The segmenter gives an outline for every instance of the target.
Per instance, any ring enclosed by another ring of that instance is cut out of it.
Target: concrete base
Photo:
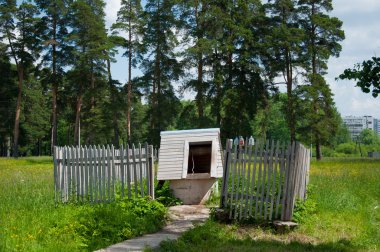
[[[216,180],[215,178],[201,179],[189,179],[176,180],[170,180],[170,187],[173,191],[174,196],[182,200],[184,205],[190,205],[205,204],[209,198],[211,194],[212,188]]]
[[[293,230],[298,226],[298,224],[294,222],[288,221],[274,221],[273,224],[275,228],[278,233],[283,234]]]

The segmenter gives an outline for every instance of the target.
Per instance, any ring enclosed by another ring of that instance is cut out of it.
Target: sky
[[[380,57],[380,0],[333,0],[333,5],[334,9],[330,14],[330,16],[338,17],[343,23],[343,28],[346,37],[342,44],[342,50],[339,58],[331,58],[328,63],[328,73],[325,77],[335,95],[334,99],[338,110],[342,116],[354,115],[355,116],[370,115],[380,119],[380,97],[374,99],[371,94],[364,94],[359,87],[355,87],[355,81],[339,80],[335,79],[347,68],[351,68],[356,64],[375,56]],[[117,63],[112,64],[112,72],[113,78],[125,83],[127,79],[127,58],[117,55]],[[117,12],[120,7],[120,0],[107,0],[106,11],[106,22],[108,26],[115,22],[117,17]],[[134,69],[132,75],[142,75],[140,70]],[[191,97],[191,94],[186,94],[185,98]]]

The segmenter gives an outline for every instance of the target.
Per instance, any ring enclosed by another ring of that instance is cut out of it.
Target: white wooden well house
[[[158,180],[169,180],[171,189],[176,197],[182,200],[184,204],[203,204],[209,198],[212,188],[217,187],[216,179],[223,177],[222,149],[220,137],[220,128],[211,128],[209,129],[179,130],[177,131],[165,131],[161,132],[161,139],[157,177]]]

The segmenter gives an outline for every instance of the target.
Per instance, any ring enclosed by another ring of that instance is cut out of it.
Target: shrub
[[[101,204],[93,206],[84,204],[76,217],[78,221],[75,225],[75,231],[82,247],[91,251],[128,239],[132,237],[139,236],[145,233],[151,233],[156,231],[162,227],[165,222],[166,209],[161,203],[145,198],[138,198],[134,199],[124,199],[107,204]]]
[[[349,154],[356,154],[357,152],[356,148],[355,143],[351,142],[352,143],[345,143],[339,144],[336,148],[336,152],[340,153]]]
[[[156,188],[155,192],[155,196],[156,200],[165,206],[170,206],[181,205],[182,203],[182,201],[174,196],[171,189],[170,189],[168,181],[165,181],[164,185],[159,189]]]
[[[313,189],[311,185],[309,185],[307,191],[307,196],[306,200],[298,199],[296,201],[294,209],[293,214],[292,220],[296,222],[301,223],[305,222],[305,221],[316,213],[317,207],[316,201],[313,198]]]

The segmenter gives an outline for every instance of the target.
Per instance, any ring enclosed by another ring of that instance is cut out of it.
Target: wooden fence
[[[99,202],[109,202],[115,199],[116,195],[129,198],[149,195],[154,199],[154,180],[153,167],[154,163],[153,146],[145,144],[142,148],[141,144],[136,148],[133,144],[131,148],[122,146],[120,149],[116,149],[112,146],[103,147],[105,146],[54,147],[54,172],[55,198],[56,202],[80,201]]]
[[[253,145],[244,147],[232,146],[232,140],[227,140],[227,146],[224,157],[224,171],[220,204],[223,209],[229,213],[229,218],[234,219],[251,218],[265,220],[291,220],[296,199],[305,199],[306,195],[306,187],[308,183],[310,163],[310,150],[299,143],[295,142],[288,144],[272,141],[258,141]]]

